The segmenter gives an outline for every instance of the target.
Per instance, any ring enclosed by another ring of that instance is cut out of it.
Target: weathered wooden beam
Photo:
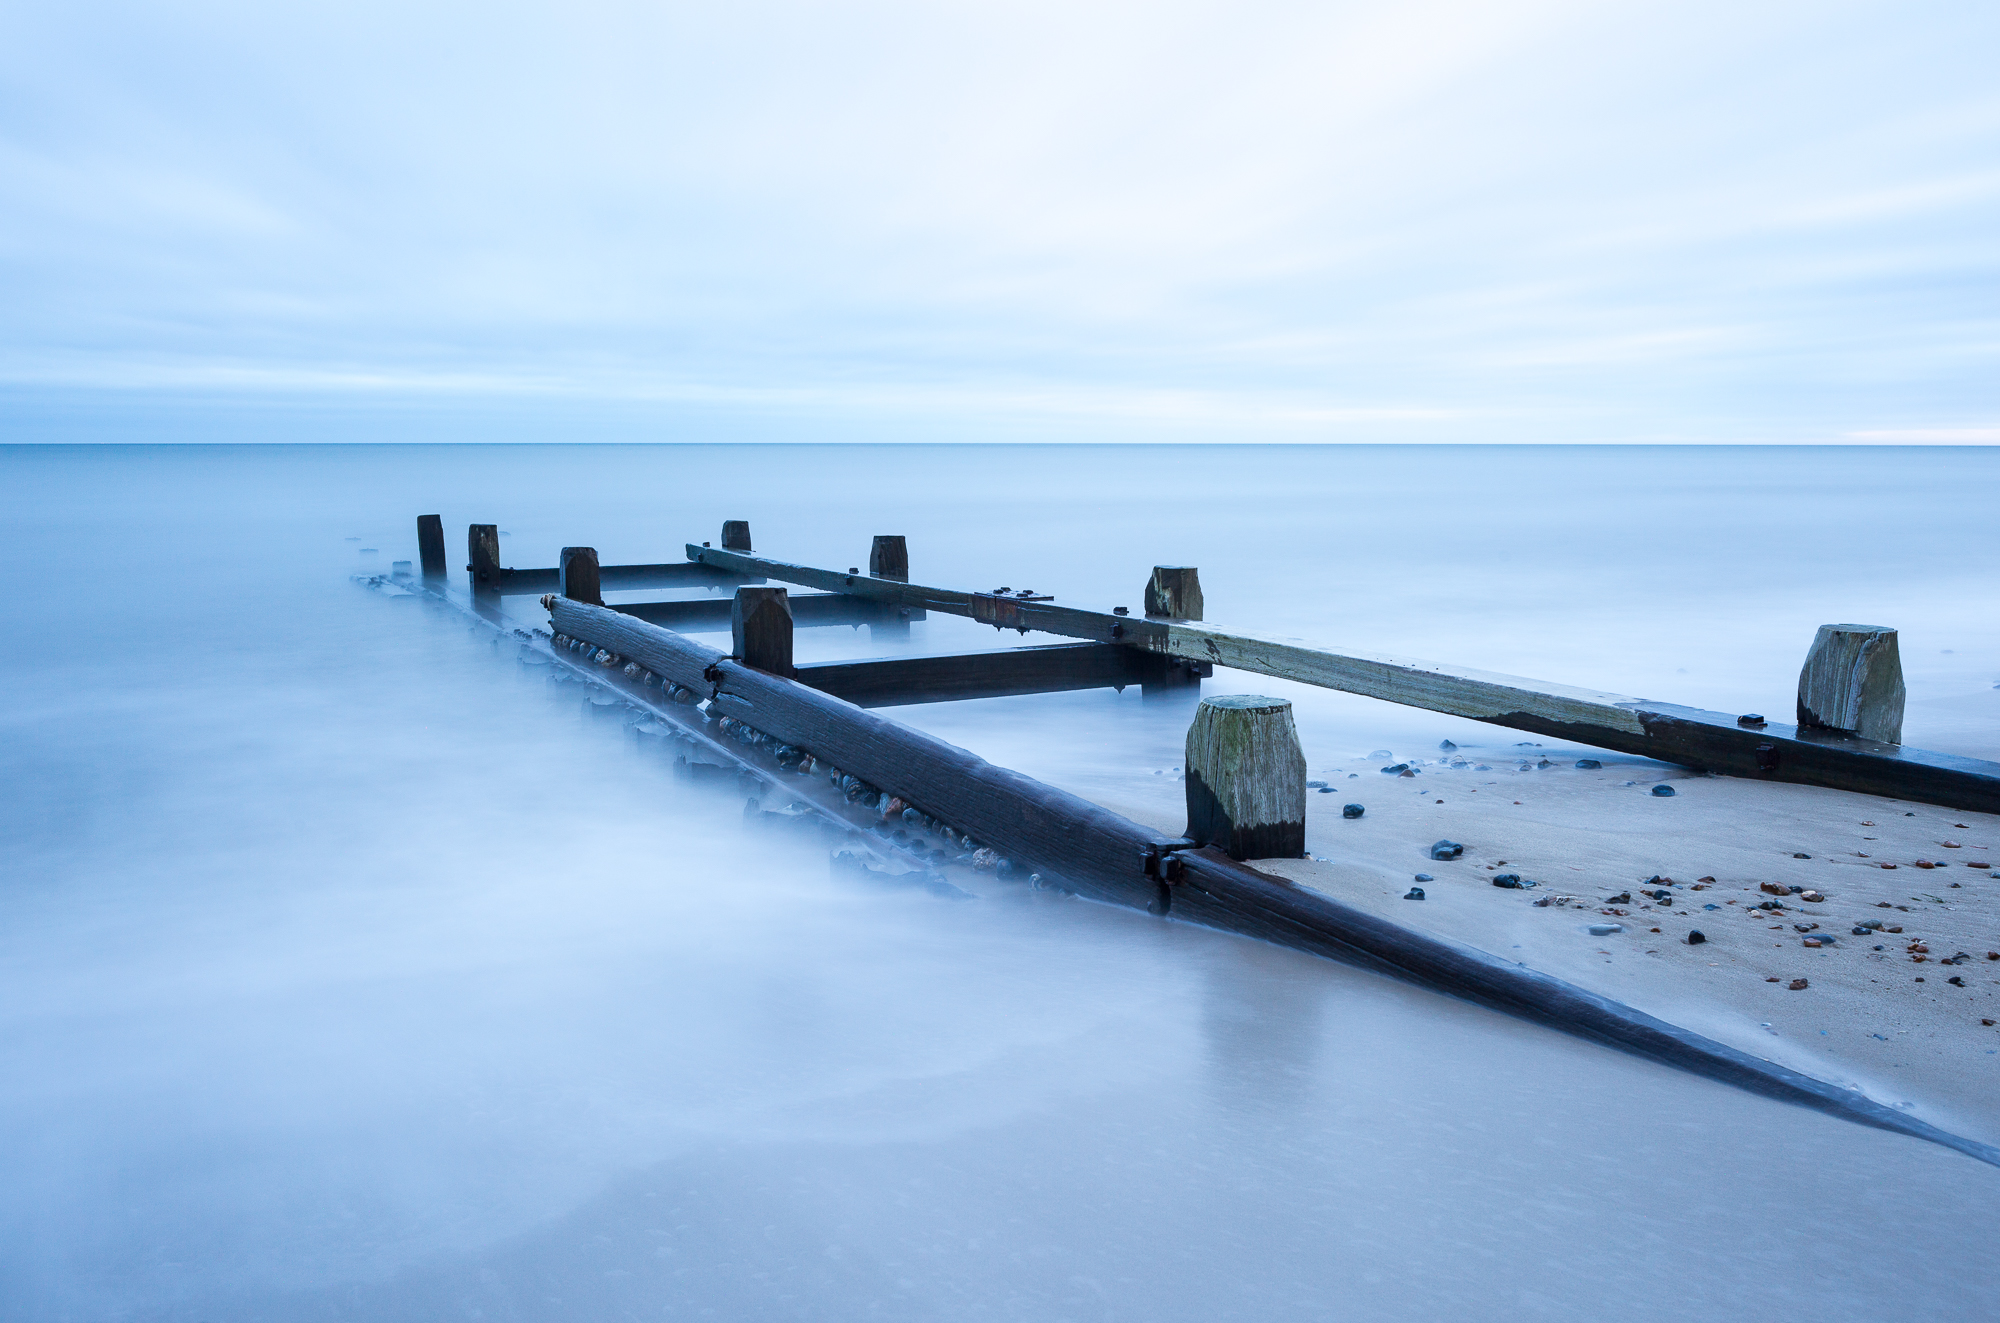
[[[1187,836],[1196,843],[1221,848],[1233,859],[1305,857],[1306,761],[1287,700],[1252,695],[1224,695],[1201,700],[1185,740],[1184,782],[1188,817]]]
[[[1711,1040],[1550,976],[1455,942],[1410,930],[1231,860],[1220,851],[1167,840],[1106,809],[797,682],[744,665],[681,636],[612,611],[551,596],[547,600],[554,632],[593,643],[678,684],[713,693],[709,708],[832,764],[1086,896],[1251,936],[1367,967],[1765,1095],[1940,1144],[1999,1166],[2000,1150],[1946,1132],[1880,1103]]]
[[[788,601],[788,590],[781,586],[743,586],[736,590],[732,606],[732,655],[745,664],[776,675],[789,677],[793,671],[793,622]]]
[[[1798,680],[1797,716],[1799,727],[1827,729],[1891,745],[1900,743],[1906,696],[1896,629],[1843,623],[1820,626]]]
[[[1317,648],[1292,640],[1182,621],[1139,619],[1047,601],[1032,601],[889,581],[689,546],[689,559],[719,568],[963,616],[1000,627],[1108,642],[1357,694],[1719,773],[1823,786],[1982,812],[2000,812],[2000,764],[1775,723],[1750,725],[1728,714],[1434,662]]]
[[[683,562],[654,565],[600,565],[600,587],[605,590],[688,587],[723,588],[750,582],[761,582],[760,578],[721,571],[708,566]],[[519,569],[497,569],[492,584],[494,590],[505,596],[540,595],[558,589],[559,567]]]
[[[873,625],[905,622],[908,608],[842,594],[810,593],[793,595],[788,599],[796,628]],[[733,599],[713,597],[653,602],[612,604],[612,609],[666,628],[686,630],[729,629],[732,617]],[[920,620],[925,613],[917,611],[909,615]]]
[[[567,547],[560,549],[557,593],[573,600],[599,606],[603,605],[600,583],[600,570],[595,549],[587,547]]]
[[[1066,643],[979,653],[814,663],[797,666],[796,677],[803,684],[866,708],[1140,685],[1169,667],[1167,659],[1107,644]],[[792,598],[794,610],[805,599]]]
[[[909,575],[909,565],[906,538],[902,535],[876,535],[871,546],[869,565],[869,574],[874,577],[907,582]]]
[[[1204,605],[1197,568],[1184,566],[1155,566],[1144,589],[1144,609],[1147,617],[1197,621],[1202,620]]]
[[[475,591],[491,591],[497,589],[500,577],[505,573],[499,565],[498,525],[471,524],[468,529],[468,569]]]
[[[427,579],[444,578],[448,572],[443,527],[440,515],[430,514],[417,517],[417,529],[421,575]]]

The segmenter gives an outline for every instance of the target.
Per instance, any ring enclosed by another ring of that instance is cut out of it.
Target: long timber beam
[[[607,565],[600,568],[600,587],[605,590],[690,586],[725,587],[757,582],[757,578],[694,563],[670,563],[653,565]],[[489,578],[476,582],[477,589],[508,595],[537,595],[557,590],[559,570],[555,568],[528,568],[491,570]]]
[[[938,588],[802,566],[758,556],[688,545],[689,561],[721,570],[961,616],[1000,627],[1079,638],[1301,682],[1718,773],[1827,787],[1981,812],[2000,812],[2000,764],[1775,722],[1747,726],[1730,714],[1414,659],[1314,648],[1300,642],[1180,620],[1136,618],[1040,600]]]
[[[1168,840],[1104,808],[798,682],[748,666],[679,635],[612,610],[552,596],[545,599],[555,634],[587,642],[684,688],[712,694],[707,709],[820,758],[1092,898],[1269,941],[1371,969],[1776,1099],[1942,1145],[1998,1166],[2000,1150],[1947,1132],[1866,1097],[1732,1048],[1571,984],[1468,946],[1413,931],[1239,863],[1219,851]]]
[[[925,612],[891,603],[843,594],[824,593],[790,596],[789,606],[794,624],[800,627],[877,624],[896,624],[925,619]],[[730,598],[705,598],[692,600],[609,604],[612,609],[663,627],[683,630],[730,629],[733,603]]]
[[[794,669],[797,681],[863,708],[1164,683],[1176,664],[1167,658],[1105,644],[1071,643],[1025,647],[993,652],[801,664]],[[801,602],[813,599],[793,597],[791,603],[795,614]]]

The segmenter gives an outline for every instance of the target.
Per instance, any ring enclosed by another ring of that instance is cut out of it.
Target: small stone
[[[1706,935],[1699,929],[1690,931],[1686,939],[1687,945],[1697,945],[1704,944],[1707,940]]]
[[[1420,883],[1427,882],[1435,880],[1432,876],[1426,873],[1419,873],[1414,876],[1414,881]]]
[[[1308,780],[1306,784],[1308,788],[1315,789],[1321,789],[1326,788],[1327,784],[1324,780]]]
[[[1615,934],[1623,931],[1622,925],[1614,923],[1594,923],[1587,925],[1588,934],[1595,936],[1603,936]]]
[[[1365,806],[1358,803],[1348,803],[1342,807],[1342,818],[1351,820],[1361,818],[1365,812]]]
[[[1458,843],[1442,839],[1430,846],[1429,857],[1434,860],[1446,861],[1458,859],[1462,855],[1464,847]]]
[[[1760,890],[1769,894],[1780,896],[1784,896],[1792,894],[1788,886],[1770,882],[1764,882],[1759,885]]]
[[[1947,980],[1949,984],[1961,987],[1966,986],[1961,976],[1953,976]]]
[[[1852,935],[1861,936],[1866,936],[1871,935],[1871,929],[1857,925],[1852,930]]]
[[[1799,893],[1802,901],[1806,903],[1817,904],[1825,902],[1826,898],[1822,892],[1808,889]]]
[[[1523,883],[1518,875],[1510,873],[1496,874],[1491,880],[1493,886],[1506,889],[1523,889]]]
[[[1796,852],[1791,856],[1796,859],[1809,859],[1813,857],[1808,854],[1799,852]]]
[[[1651,794],[1657,797],[1672,797],[1677,793],[1672,786],[1663,783],[1652,786]]]
[[[1421,901],[1426,899],[1425,891],[1422,887],[1414,886],[1402,897],[1406,900],[1412,900]]]
[[[1602,765],[1600,760],[1593,759],[1580,759],[1575,764],[1575,768],[1586,770],[1593,770],[1600,769]]]
[[[1779,977],[1773,976],[1765,978],[1765,981],[1775,983],[1780,981]]]
[[[1705,884],[1714,883],[1717,879],[1712,875],[1699,877],[1696,882]]]
[[[1385,774],[1400,774],[1410,770],[1407,763],[1398,763],[1381,767],[1380,771]]]
[[[1455,750],[1459,747],[1453,742],[1448,739],[1440,741],[1438,748],[1443,751],[1450,751]]]
[[[1610,905],[1627,904],[1631,903],[1632,899],[1630,892],[1624,892],[1606,899],[1605,903]]]
[[[1788,985],[1789,990],[1805,990],[1808,986],[1808,980],[1802,977],[1793,979]]]
[[[1994,1026],[1997,1022],[1991,1018],[1982,1018],[1981,1024],[1985,1026]]]
[[[1802,940],[1803,947],[1816,949],[1822,947],[1823,943],[1821,939],[1816,937],[1807,937]]]
[[[1333,793],[1333,788],[1329,786],[1321,786],[1317,788],[1316,793],[1327,794]]]

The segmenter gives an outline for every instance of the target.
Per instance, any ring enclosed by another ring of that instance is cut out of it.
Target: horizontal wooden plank
[[[1142,620],[1050,602],[1020,601],[868,578],[690,546],[688,554],[716,567],[820,586],[889,601],[922,601],[931,609],[1021,629],[1085,638],[1334,689],[1717,773],[1822,786],[1981,812],[2000,812],[2000,764],[1777,723],[1746,728],[1731,714],[1416,659],[1317,647],[1295,639],[1231,630],[1199,622]]]
[[[792,595],[789,600],[795,627],[819,627],[888,624],[924,619],[924,611],[842,594],[825,593]],[[701,599],[639,603],[612,603],[610,608],[663,627],[684,630],[727,630],[731,623],[732,599],[726,596]]]
[[[694,563],[601,566],[600,585],[603,590],[627,590],[643,588],[687,586],[720,587],[762,582],[761,578]],[[498,580],[486,589],[506,595],[537,595],[556,590],[559,581],[556,568],[500,569]]]
[[[1072,643],[1017,648],[992,652],[815,663],[795,667],[797,681],[865,708],[1148,684],[1163,682],[1172,663],[1166,658],[1106,644]]]
[[[803,749],[1089,897],[1251,936],[1358,964],[1778,1099],[1925,1139],[2000,1166],[2000,1151],[1942,1130],[1850,1091],[1739,1051],[1526,967],[1464,945],[1408,929],[1231,860],[1219,851],[1164,848],[1156,834],[1113,812],[803,684],[742,665],[674,633],[611,610],[551,598],[552,629],[590,642],[676,681],[713,692],[710,710]]]

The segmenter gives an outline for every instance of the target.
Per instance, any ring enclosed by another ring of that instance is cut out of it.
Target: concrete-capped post
[[[873,539],[869,560],[869,573],[871,577],[907,582],[909,578],[909,566],[906,539],[904,535],[876,535]]]
[[[1202,699],[1188,732],[1185,749],[1185,790],[1188,815],[1187,836],[1198,843],[1221,847],[1234,859],[1303,857],[1305,852],[1306,764],[1288,700],[1252,695],[1228,695]]]
[[[600,564],[595,549],[588,547],[563,547],[560,553],[557,571],[559,595],[593,605],[604,605],[601,592]]]
[[[1797,720],[1799,727],[1830,729],[1889,744],[1900,744],[1906,695],[1896,629],[1853,624],[1821,625],[1800,674],[1797,703]]]
[[[417,528],[421,574],[425,579],[442,578],[448,575],[443,527],[440,514],[418,515]]]
[[[720,537],[721,549],[749,554],[753,550],[749,523],[744,520],[728,520],[723,523]]]
[[[468,531],[469,571],[475,589],[497,589],[500,577],[498,537],[497,525],[471,524]]]
[[[1204,606],[1197,568],[1186,566],[1155,566],[1144,591],[1144,610],[1148,617],[1198,621],[1202,619]]]
[[[785,586],[739,586],[735,591],[732,609],[732,631],[733,655],[748,666],[786,677],[793,676],[793,619]]]

